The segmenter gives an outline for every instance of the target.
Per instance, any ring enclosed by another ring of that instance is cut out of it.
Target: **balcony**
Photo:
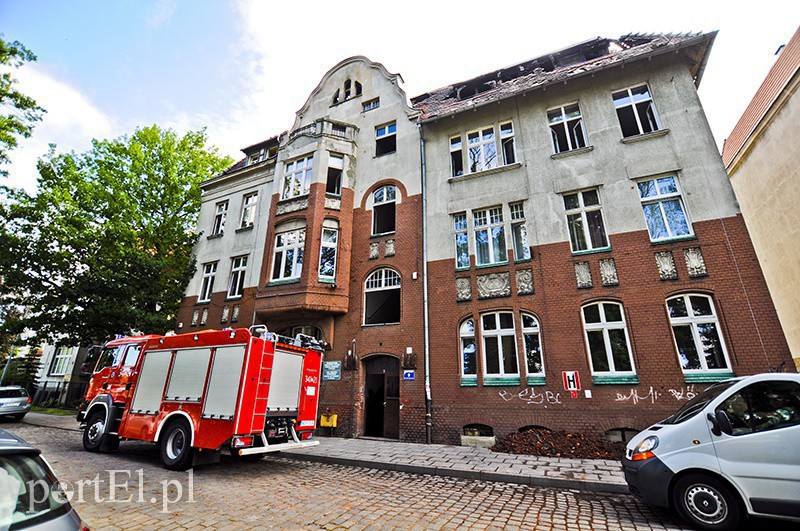
[[[315,137],[326,136],[347,141],[354,141],[357,127],[341,122],[332,121],[327,119],[319,119],[314,122],[294,130],[289,133],[289,142],[302,136]]]

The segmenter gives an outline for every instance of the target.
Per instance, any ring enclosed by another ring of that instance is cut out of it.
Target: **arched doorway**
[[[393,356],[380,355],[368,358],[364,361],[365,375],[365,384],[364,389],[365,403],[364,436],[390,438],[395,439],[399,438],[399,360]]]

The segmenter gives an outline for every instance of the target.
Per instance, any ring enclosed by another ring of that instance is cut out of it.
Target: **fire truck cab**
[[[229,450],[233,458],[256,459],[269,452],[319,444],[311,439],[316,424],[323,344],[309,337],[284,338],[267,332],[265,327],[254,327],[253,333],[247,329],[208,330],[190,334],[168,336],[152,335],[125,337],[111,341],[100,351],[95,370],[77,418],[83,429],[83,446],[89,452],[116,450],[122,440],[152,441],[158,445],[162,464],[171,470],[184,470],[196,465],[219,461],[221,450]]]

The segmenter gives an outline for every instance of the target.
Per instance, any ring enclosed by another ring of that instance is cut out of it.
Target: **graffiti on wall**
[[[672,388],[665,390],[657,390],[650,386],[647,391],[632,388],[626,393],[617,391],[615,401],[618,402],[631,402],[635,405],[644,402],[655,403],[659,400],[665,398],[680,401],[689,401],[697,395],[694,385],[687,386],[676,389]]]
[[[551,391],[545,391],[541,393],[532,388],[526,388],[518,393],[513,393],[506,390],[499,391],[499,396],[507,402],[516,398],[524,402],[529,405],[556,404],[562,404],[561,399],[561,393],[555,393]]]

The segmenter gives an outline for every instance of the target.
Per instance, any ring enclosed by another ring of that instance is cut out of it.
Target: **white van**
[[[772,373],[732,379],[714,384],[685,404],[671,417],[640,432],[628,444],[622,468],[631,493],[648,504],[675,508],[685,520],[702,529],[719,530],[736,528],[746,515],[781,518],[800,522],[800,375]]]

